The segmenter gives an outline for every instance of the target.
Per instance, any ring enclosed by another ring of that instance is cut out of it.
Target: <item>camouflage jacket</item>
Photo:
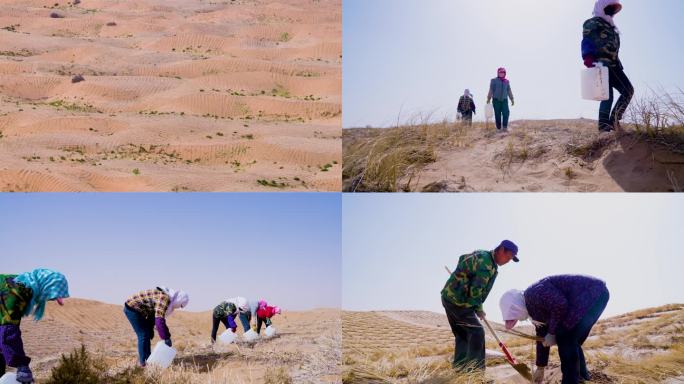
[[[224,318],[227,316],[235,317],[239,313],[235,304],[230,302],[225,301],[220,304],[214,308],[213,313],[213,318]]]
[[[464,255],[460,257],[456,270],[450,276],[441,292],[442,298],[455,305],[476,310],[482,310],[482,305],[490,292],[498,273],[498,268],[494,260],[493,251],[478,250],[472,253]]]
[[[33,294],[31,289],[26,287],[22,284],[13,282],[16,275],[4,275],[0,274],[0,325],[20,325],[21,319],[31,301]]]
[[[600,17],[595,17],[585,22],[583,28],[582,53],[582,58],[591,55],[595,60],[603,63],[609,67],[616,67],[622,69],[622,65],[618,57],[620,46],[620,36],[617,29],[609,23]]]

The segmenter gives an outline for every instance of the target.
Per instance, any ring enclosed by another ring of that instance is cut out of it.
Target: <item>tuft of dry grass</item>
[[[676,93],[660,92],[651,91],[649,95],[633,100],[630,105],[627,112],[629,122],[633,125],[638,136],[661,145],[679,154],[684,154],[684,90],[680,89]]]
[[[438,124],[430,123],[430,116],[422,117],[420,122],[389,128],[346,129],[343,134],[343,151],[344,155],[343,178],[343,190],[349,192],[384,192],[411,191],[413,183],[418,177],[421,168],[437,160],[435,150],[438,145],[453,134],[464,128],[460,125],[455,128],[453,124],[445,120]]]
[[[293,380],[289,373],[282,367],[276,368],[268,368],[264,376],[264,384],[292,384]]]

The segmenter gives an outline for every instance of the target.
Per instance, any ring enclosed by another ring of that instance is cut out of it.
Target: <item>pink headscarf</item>
[[[281,314],[281,308],[277,306],[273,308],[273,312],[276,314]]]
[[[499,67],[497,71],[497,75],[498,77],[503,79],[504,81],[506,78],[506,69],[503,67]],[[500,77],[500,72],[504,72],[503,78],[501,75]]]
[[[264,308],[268,305],[266,301],[264,299],[260,299],[258,302],[258,307],[259,309]]]
[[[506,69],[503,67],[499,67],[497,71],[497,78],[501,79],[504,83],[508,83],[508,81],[506,78]],[[503,76],[502,78],[499,74],[500,72],[504,72]]]

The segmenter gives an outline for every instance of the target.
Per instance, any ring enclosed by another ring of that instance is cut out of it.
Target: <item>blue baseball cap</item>
[[[518,248],[516,244],[509,240],[503,240],[499,246],[504,248],[504,249],[512,252],[513,256],[512,260],[515,262],[519,262],[519,260],[517,256],[518,250]]]

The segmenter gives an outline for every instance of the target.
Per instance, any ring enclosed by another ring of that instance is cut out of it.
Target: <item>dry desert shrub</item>
[[[629,121],[635,128],[637,135],[664,146],[677,153],[684,154],[684,90],[680,89],[676,93],[660,92],[651,91],[648,95],[632,101],[627,112]]]
[[[452,134],[453,125],[445,120],[438,124],[430,123],[430,116],[413,119],[417,122],[393,128],[375,129],[369,130],[366,137],[356,140],[348,136],[347,141],[350,145],[345,145],[343,170],[344,190],[351,192],[395,192],[401,190],[410,191],[412,182],[417,176],[422,167],[437,160],[435,150],[441,142]]]

